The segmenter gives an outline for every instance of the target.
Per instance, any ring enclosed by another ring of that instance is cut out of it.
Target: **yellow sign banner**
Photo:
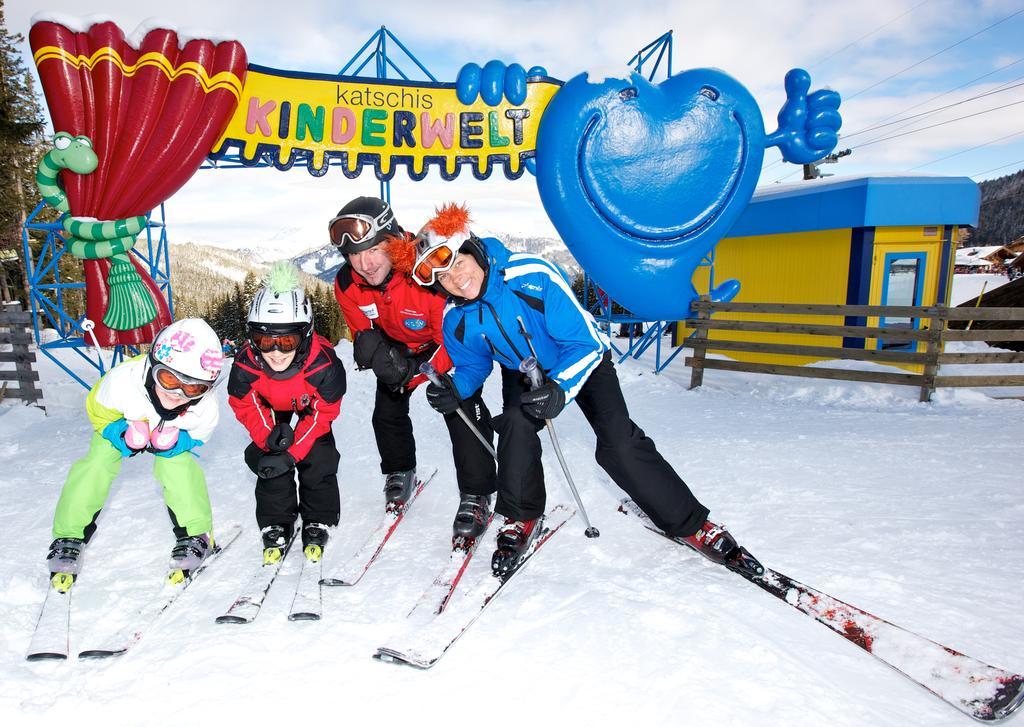
[[[454,84],[354,78],[283,71],[250,65],[236,113],[209,157],[215,161],[237,152],[242,164],[255,165],[264,161],[284,170],[303,163],[314,176],[324,175],[330,166],[339,166],[348,177],[356,177],[368,165],[381,180],[389,180],[400,166],[405,166],[411,178],[420,180],[435,166],[446,180],[455,178],[464,165],[469,167],[477,178],[484,179],[498,166],[508,178],[518,178],[524,172],[524,161],[534,156],[539,119],[560,83],[551,79],[530,79],[525,103],[516,106],[506,101],[492,107],[479,100],[468,106],[458,100]]]

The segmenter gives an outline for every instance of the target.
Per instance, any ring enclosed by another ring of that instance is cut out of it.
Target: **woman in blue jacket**
[[[419,233],[413,277],[420,285],[439,287],[450,296],[443,320],[444,342],[455,368],[426,390],[429,402],[438,412],[450,413],[481,387],[497,361],[502,375],[503,412],[494,418],[493,429],[499,434],[496,512],[506,518],[498,533],[498,549],[521,555],[539,531],[536,526],[546,507],[539,430],[575,400],[597,436],[596,461],[666,534],[687,543],[712,560],[728,563],[741,550],[730,534],[707,519],[709,512],[657,450],[655,444],[630,418],[611,359],[609,341],[590,314],[581,307],[560,268],[534,255],[511,252],[495,238],[478,239],[470,230],[466,208],[447,205]],[[533,391],[518,367],[531,353],[531,343],[546,381]],[[514,567],[519,559],[494,558],[495,569]]]

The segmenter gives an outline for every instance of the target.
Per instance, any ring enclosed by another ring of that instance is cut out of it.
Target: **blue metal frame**
[[[672,76],[673,31],[669,30],[661,36],[645,46],[635,54],[626,64],[633,67],[637,73],[643,74],[643,66],[656,52],[658,55],[648,76],[649,82],[653,80],[667,52],[666,78]]]
[[[389,57],[387,43],[389,39],[400,49],[407,59],[411,61],[423,74],[430,82],[438,82],[436,78],[396,36],[383,25],[379,28],[338,72],[338,76],[344,76],[357,63],[364,52],[373,47],[351,75],[358,76],[365,66],[372,60],[375,66],[375,74],[371,77],[381,80],[388,79],[388,69],[391,68],[402,79],[406,81],[411,80],[407,74]],[[380,190],[379,197],[390,204],[391,200],[390,189],[390,180],[379,180]]]
[[[85,282],[63,282],[58,264],[64,255],[68,254],[61,224],[36,220],[45,205],[42,201],[28,216],[22,230],[22,239],[29,293],[29,305],[32,315],[34,335],[38,349],[86,389],[93,385],[86,381],[68,366],[57,354],[69,350],[90,364],[101,377],[107,370],[123,360],[126,354],[135,355],[139,352],[135,346],[115,346],[109,364],[85,338],[86,333],[82,326],[85,316],[74,318],[67,314],[64,301],[64,291],[74,289],[85,289]],[[173,317],[173,306],[165,210],[161,203],[156,216],[150,212],[146,229],[146,253],[133,249],[132,253],[141,260],[166,300]],[[44,234],[43,241],[37,256],[33,254],[30,244],[31,231]],[[42,343],[42,330],[46,328],[54,328],[59,336],[56,340]]]
[[[880,305],[888,305],[889,270],[894,260],[913,259],[918,260],[918,265],[914,288],[914,298],[908,305],[915,306],[921,305],[927,261],[927,252],[908,252],[904,253],[894,252],[885,254],[883,272],[883,278]],[[913,350],[917,347],[915,341],[902,342],[897,346],[890,346],[887,350]],[[911,318],[911,328],[917,330],[920,325],[920,318]],[[884,329],[887,320],[883,317],[879,318],[879,327]],[[880,337],[876,344],[876,348],[883,349],[884,340]]]

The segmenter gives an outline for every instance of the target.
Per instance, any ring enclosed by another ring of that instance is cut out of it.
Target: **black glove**
[[[461,401],[454,383],[448,374],[440,374],[441,385],[430,383],[426,388],[426,397],[431,407],[440,413],[445,415],[453,413],[459,408]]]
[[[401,389],[412,379],[416,372],[416,363],[414,359],[407,357],[406,352],[395,346],[384,344],[379,347],[373,357],[372,368],[378,380],[386,386],[397,390]]]
[[[539,419],[553,419],[561,412],[565,405],[565,392],[556,382],[550,381],[530,391],[523,394],[521,398],[521,408],[529,415]]]
[[[287,474],[295,467],[295,459],[287,452],[271,452],[260,457],[257,467],[257,474],[260,479],[272,479]]]
[[[278,423],[273,427],[266,440],[266,446],[271,452],[276,453],[282,452],[288,449],[294,441],[294,432],[289,423]]]
[[[372,367],[374,356],[381,345],[384,344],[384,339],[380,331],[375,328],[357,332],[354,339],[353,357],[357,367],[361,371]]]

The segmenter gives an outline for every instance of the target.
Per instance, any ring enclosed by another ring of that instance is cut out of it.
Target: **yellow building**
[[[693,279],[698,290],[708,290],[710,284],[735,277],[742,287],[734,302],[860,305],[948,306],[958,228],[976,224],[981,190],[972,180],[962,177],[898,176],[815,180],[758,191],[730,234],[717,247],[713,268],[699,268]],[[710,331],[711,340],[719,339],[856,348],[882,348],[913,351],[924,344],[869,339],[720,331]],[[746,314],[728,314],[731,319],[860,326],[920,327],[919,319]],[[721,351],[736,360],[799,365],[821,359],[807,357]],[[684,337],[692,331],[680,325],[677,335]]]

